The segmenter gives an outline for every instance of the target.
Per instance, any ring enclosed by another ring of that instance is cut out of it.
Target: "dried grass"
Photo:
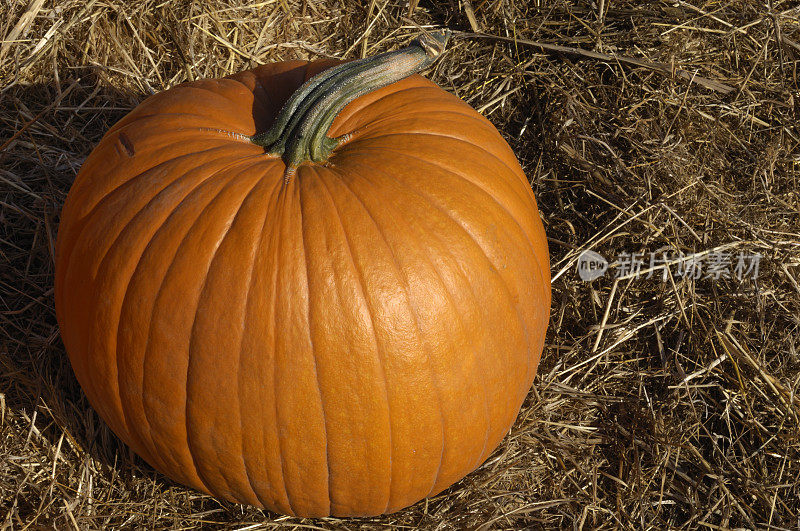
[[[456,529],[583,528],[790,529],[800,526],[800,333],[800,131],[798,127],[800,12],[796,4],[775,0],[607,2],[481,0],[444,2],[269,0],[252,3],[229,1],[4,0],[0,6],[0,226],[0,528],[74,528],[403,528]],[[259,64],[289,58],[354,57],[398,46],[419,31],[418,26],[458,29],[452,49],[428,75],[484,113],[508,139],[534,183],[550,238],[554,283],[553,316],[540,375],[508,438],[483,467],[444,493],[391,516],[361,520],[299,520],[217,501],[174,484],[153,471],[118,441],[88,405],[73,376],[59,338],[52,300],[53,249],[59,210],[79,166],[106,129],[149,94],[189,79],[224,75]],[[670,266],[668,279],[605,276],[590,283],[577,279],[576,258],[587,247],[611,258],[624,251],[648,253],[664,246],[674,251],[763,254],[757,280],[686,278]]]

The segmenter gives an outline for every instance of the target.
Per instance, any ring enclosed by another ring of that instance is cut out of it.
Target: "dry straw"
[[[790,1],[556,2],[488,0],[430,2],[281,0],[132,1],[108,0],[3,0],[0,6],[0,316],[0,527],[4,529],[197,528],[383,528],[468,529],[580,528],[791,529],[800,525],[800,140],[799,121],[800,10]],[[450,53],[427,75],[483,112],[506,137],[523,164],[538,196],[550,241],[554,279],[553,318],[540,374],[509,436],[483,467],[444,493],[391,516],[360,521],[292,519],[217,501],[169,482],[129,452],[90,409],[73,376],[60,341],[53,310],[53,250],[60,207],[80,165],[106,129],[149,94],[186,80],[224,75],[262,63],[290,58],[357,57],[400,46],[423,28],[446,26],[458,31]],[[656,275],[614,277],[623,262],[613,263],[620,252],[647,254],[662,247],[689,256],[762,254],[757,278],[692,278],[678,273],[677,263],[657,268]],[[579,254],[589,248],[613,261],[606,275],[589,283],[575,273]]]

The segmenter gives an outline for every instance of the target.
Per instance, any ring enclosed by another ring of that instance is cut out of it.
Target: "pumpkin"
[[[547,243],[531,187],[512,151],[493,125],[464,102],[417,74],[440,53],[447,36],[437,32],[400,51],[349,63],[289,61],[269,64],[225,78],[187,82],[148,98],[109,130],[84,163],[63,206],[57,243],[55,301],[63,342],[86,397],[120,439],[157,470],[179,482],[218,497],[300,517],[374,515],[397,510],[443,490],[479,466],[506,435],[532,383],[542,351],[551,297]]]

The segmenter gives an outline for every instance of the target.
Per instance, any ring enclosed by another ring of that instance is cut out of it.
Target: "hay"
[[[517,529],[522,528],[797,528],[800,511],[800,251],[799,8],[782,1],[553,2],[497,0],[446,2],[268,0],[247,4],[240,0],[192,2],[97,0],[5,0],[0,7],[0,240],[0,521],[5,528],[311,528]],[[119,442],[88,405],[73,376],[60,341],[53,309],[53,251],[60,207],[80,165],[107,128],[149,94],[186,80],[224,75],[259,64],[289,58],[356,57],[399,46],[425,26],[456,29],[451,51],[427,75],[483,112],[512,144],[537,193],[550,240],[554,295],[551,326],[539,376],[509,436],[483,467],[444,493],[390,516],[355,521],[294,519],[218,501],[175,484],[156,473]],[[762,254],[757,278],[688,278],[675,263],[651,276],[614,277],[623,261],[598,280],[582,282],[576,272],[577,255],[588,247],[613,261],[621,252],[648,254],[664,246],[676,253]]]

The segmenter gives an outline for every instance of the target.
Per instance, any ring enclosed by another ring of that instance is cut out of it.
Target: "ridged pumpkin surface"
[[[89,400],[117,435],[156,469],[182,483],[228,499],[302,516],[371,515],[397,510],[449,486],[483,463],[509,429],[533,380],[542,351],[551,298],[547,243],[530,186],[510,148],[491,124],[461,100],[417,75],[354,100],[336,119],[330,136],[353,132],[353,138],[322,164],[304,163],[286,184],[283,162],[238,136],[266,130],[284,101],[306,78],[332,64],[296,62],[270,64],[229,78],[185,83],[147,99],[106,134],[82,167],[63,209],[57,247],[55,304],[63,338],[75,372]]]

